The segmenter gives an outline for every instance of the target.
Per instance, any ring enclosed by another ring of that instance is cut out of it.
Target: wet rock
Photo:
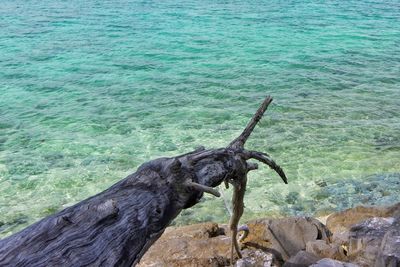
[[[303,217],[289,217],[291,218],[275,219],[264,219],[252,221],[247,224],[249,226],[250,230],[249,236],[244,240],[244,246],[266,250],[270,250],[278,258],[282,258],[283,260],[287,260],[291,257],[296,255],[300,250],[305,250],[307,242],[318,240],[328,240],[329,232],[325,226],[317,220],[313,218]]]
[[[314,183],[320,187],[326,187],[327,185],[326,181],[322,180],[324,179],[320,179],[314,182]]]
[[[289,204],[293,204],[297,203],[300,196],[301,195],[297,192],[290,192],[286,197],[285,201]]]
[[[400,149],[400,138],[399,136],[383,135],[382,136],[378,136],[374,137],[375,143],[375,149],[380,150],[389,150]]]
[[[319,260],[321,259],[321,258],[309,252],[303,251],[299,251],[296,255],[291,257],[283,266],[284,267],[307,267],[315,263]]]
[[[320,260],[316,263],[309,266],[312,267],[357,267],[359,266],[351,263],[343,262],[331,259],[326,258],[321,260]]]

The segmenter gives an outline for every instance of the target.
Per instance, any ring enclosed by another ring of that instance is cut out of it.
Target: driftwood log
[[[205,192],[219,196],[219,192],[213,188],[224,182],[234,185],[233,212],[231,220],[231,227],[235,231],[243,210],[243,197],[246,184],[246,173],[257,168],[257,164],[248,162],[249,159],[256,159],[270,166],[287,182],[284,173],[266,153],[244,150],[244,144],[273,98],[267,97],[241,135],[229,144],[227,148],[211,149],[200,148],[189,153],[170,158],[159,158],[143,164],[135,172],[106,190],[96,195],[43,219],[19,232],[0,240],[0,266],[131,266],[137,264],[146,251],[161,235],[174,218],[183,210],[197,204]],[[234,241],[237,247],[236,233],[233,233]]]

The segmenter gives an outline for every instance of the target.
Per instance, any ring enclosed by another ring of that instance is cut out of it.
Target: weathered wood
[[[181,211],[196,204],[206,192],[219,196],[218,191],[212,189],[223,182],[234,184],[234,188],[241,186],[234,194],[236,203],[230,225],[236,228],[243,211],[243,199],[247,172],[256,169],[258,165],[246,161],[253,158],[270,166],[287,182],[282,169],[266,154],[254,151],[247,151],[243,147],[255,126],[262,116],[271,100],[268,96],[243,133],[226,148],[208,150],[201,148],[189,153],[175,157],[157,159],[143,164],[135,172],[106,190],[77,204],[44,219],[7,238],[0,240],[0,266],[131,266],[136,264],[147,250],[161,235],[165,229]],[[236,243],[236,233],[234,239]]]
[[[231,233],[232,244],[231,247],[231,265],[234,261],[234,248],[239,258],[242,258],[237,238],[237,235],[239,227],[239,222],[244,210],[244,198],[247,182],[247,172],[259,168],[256,164],[247,163],[247,171],[231,180],[225,180],[226,188],[230,182],[233,186],[233,190],[232,201],[233,211],[230,219],[229,226]],[[239,137],[238,137],[229,144],[228,148],[232,148],[241,151],[242,156],[245,160],[250,159],[255,159],[267,165],[278,173],[285,183],[287,183],[287,179],[282,169],[265,153],[254,151],[248,151],[244,149],[244,145],[257,124],[261,119],[263,115],[272,101],[271,97],[267,96],[248,124]]]

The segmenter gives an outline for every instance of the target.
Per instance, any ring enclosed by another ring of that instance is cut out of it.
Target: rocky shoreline
[[[241,267],[300,267],[304,266],[325,267],[331,266],[336,267],[372,266],[379,267],[388,266],[392,267],[400,266],[400,203],[387,207],[369,207],[361,206],[334,213],[323,219],[307,217],[292,217],[273,219],[266,218],[248,221],[249,235],[241,242],[243,258],[237,260],[234,266]],[[144,256],[138,266],[194,266],[198,267],[207,266],[230,266],[230,239],[228,230],[226,225],[209,222],[181,227],[169,227],[162,236],[149,250]]]

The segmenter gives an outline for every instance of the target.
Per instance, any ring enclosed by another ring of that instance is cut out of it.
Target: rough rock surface
[[[372,206],[368,207],[364,206],[360,206],[332,214],[327,218],[326,225],[332,233],[336,233],[348,230],[352,225],[357,224],[370,218],[377,217],[393,217],[400,216],[400,203],[399,203],[389,207],[380,207]]]
[[[138,266],[200,266],[228,266],[230,255],[230,238],[225,235],[225,230],[221,228],[215,223],[205,223],[175,228],[177,227],[169,227],[162,236],[147,252],[141,260]]]
[[[321,259],[321,258],[311,253],[304,251],[299,251],[296,255],[291,257],[288,261],[287,260],[283,266],[284,267],[307,267],[315,263],[319,260]]]
[[[371,266],[373,265],[379,251],[384,236],[394,222],[394,218],[390,218],[374,217],[354,226],[350,228],[349,239],[348,254],[350,259],[356,259],[362,265]]]
[[[348,255],[350,259],[362,266],[373,266],[377,267],[394,266],[400,266],[400,218],[385,218],[378,217],[369,219],[359,224],[355,225],[350,229],[349,240],[349,248]]]
[[[241,243],[243,259],[236,259],[235,267],[298,267],[303,266],[328,267],[396,267],[400,266],[400,204],[387,208],[371,208],[359,207],[332,215],[330,222],[333,231],[339,231],[346,232],[345,238],[339,242],[331,239],[331,231],[316,219],[304,217],[293,217],[278,219],[261,219],[248,222],[249,234]],[[230,253],[231,245],[230,234],[225,225],[219,225],[215,223],[205,223],[189,226],[168,228],[162,236],[149,250],[142,259],[139,266],[166,266],[170,267],[191,266],[201,267],[210,266],[230,266]],[[338,224],[337,226],[332,224],[335,219]],[[376,215],[384,215],[390,217],[380,217]]]
[[[244,241],[244,246],[249,247],[269,250],[275,254],[277,258],[282,258],[283,260],[287,260],[291,257],[296,255],[300,251],[306,249],[307,242],[318,240],[328,241],[330,233],[326,227],[316,219],[307,217],[288,217],[290,218],[276,219],[264,219],[252,221],[247,224],[249,226],[250,232],[248,236]]]
[[[375,263],[375,267],[392,266],[400,266],[400,218],[398,218],[386,233],[382,241]]]
[[[244,249],[246,250],[242,251],[243,258],[237,261],[235,266],[238,267],[254,267],[258,266],[263,267],[272,267],[277,266],[274,262],[274,257],[272,253],[267,252],[259,250],[252,250]]]
[[[337,254],[329,257],[331,258],[350,261],[361,266],[373,266],[377,267],[396,266],[400,266],[400,203],[389,207],[358,207],[334,214],[328,217],[327,223],[328,227],[333,233],[333,237],[330,246],[338,248],[345,248],[341,256]],[[315,247],[309,247],[309,252],[316,252]],[[322,250],[327,252],[330,250]]]
[[[321,258],[328,258],[340,260],[345,260],[346,258],[345,252],[344,252],[342,247],[340,245],[333,243],[326,242],[325,240],[315,240],[317,241],[308,242],[306,245],[306,251],[320,257]]]
[[[230,239],[226,227],[213,223],[196,224],[179,228],[173,227],[168,228],[162,236],[149,250],[142,259],[138,266],[229,266],[230,262]],[[248,223],[250,234],[242,243],[244,259],[237,262],[238,266],[280,266],[283,262],[282,258],[286,260],[295,255],[300,251],[306,249],[306,243],[310,241],[321,240],[328,241],[329,231],[317,220],[312,218],[292,217],[281,219],[264,219],[253,221]]]
[[[331,259],[326,258],[319,261],[314,264],[310,265],[310,267],[358,267],[357,265],[350,263],[343,262]]]

